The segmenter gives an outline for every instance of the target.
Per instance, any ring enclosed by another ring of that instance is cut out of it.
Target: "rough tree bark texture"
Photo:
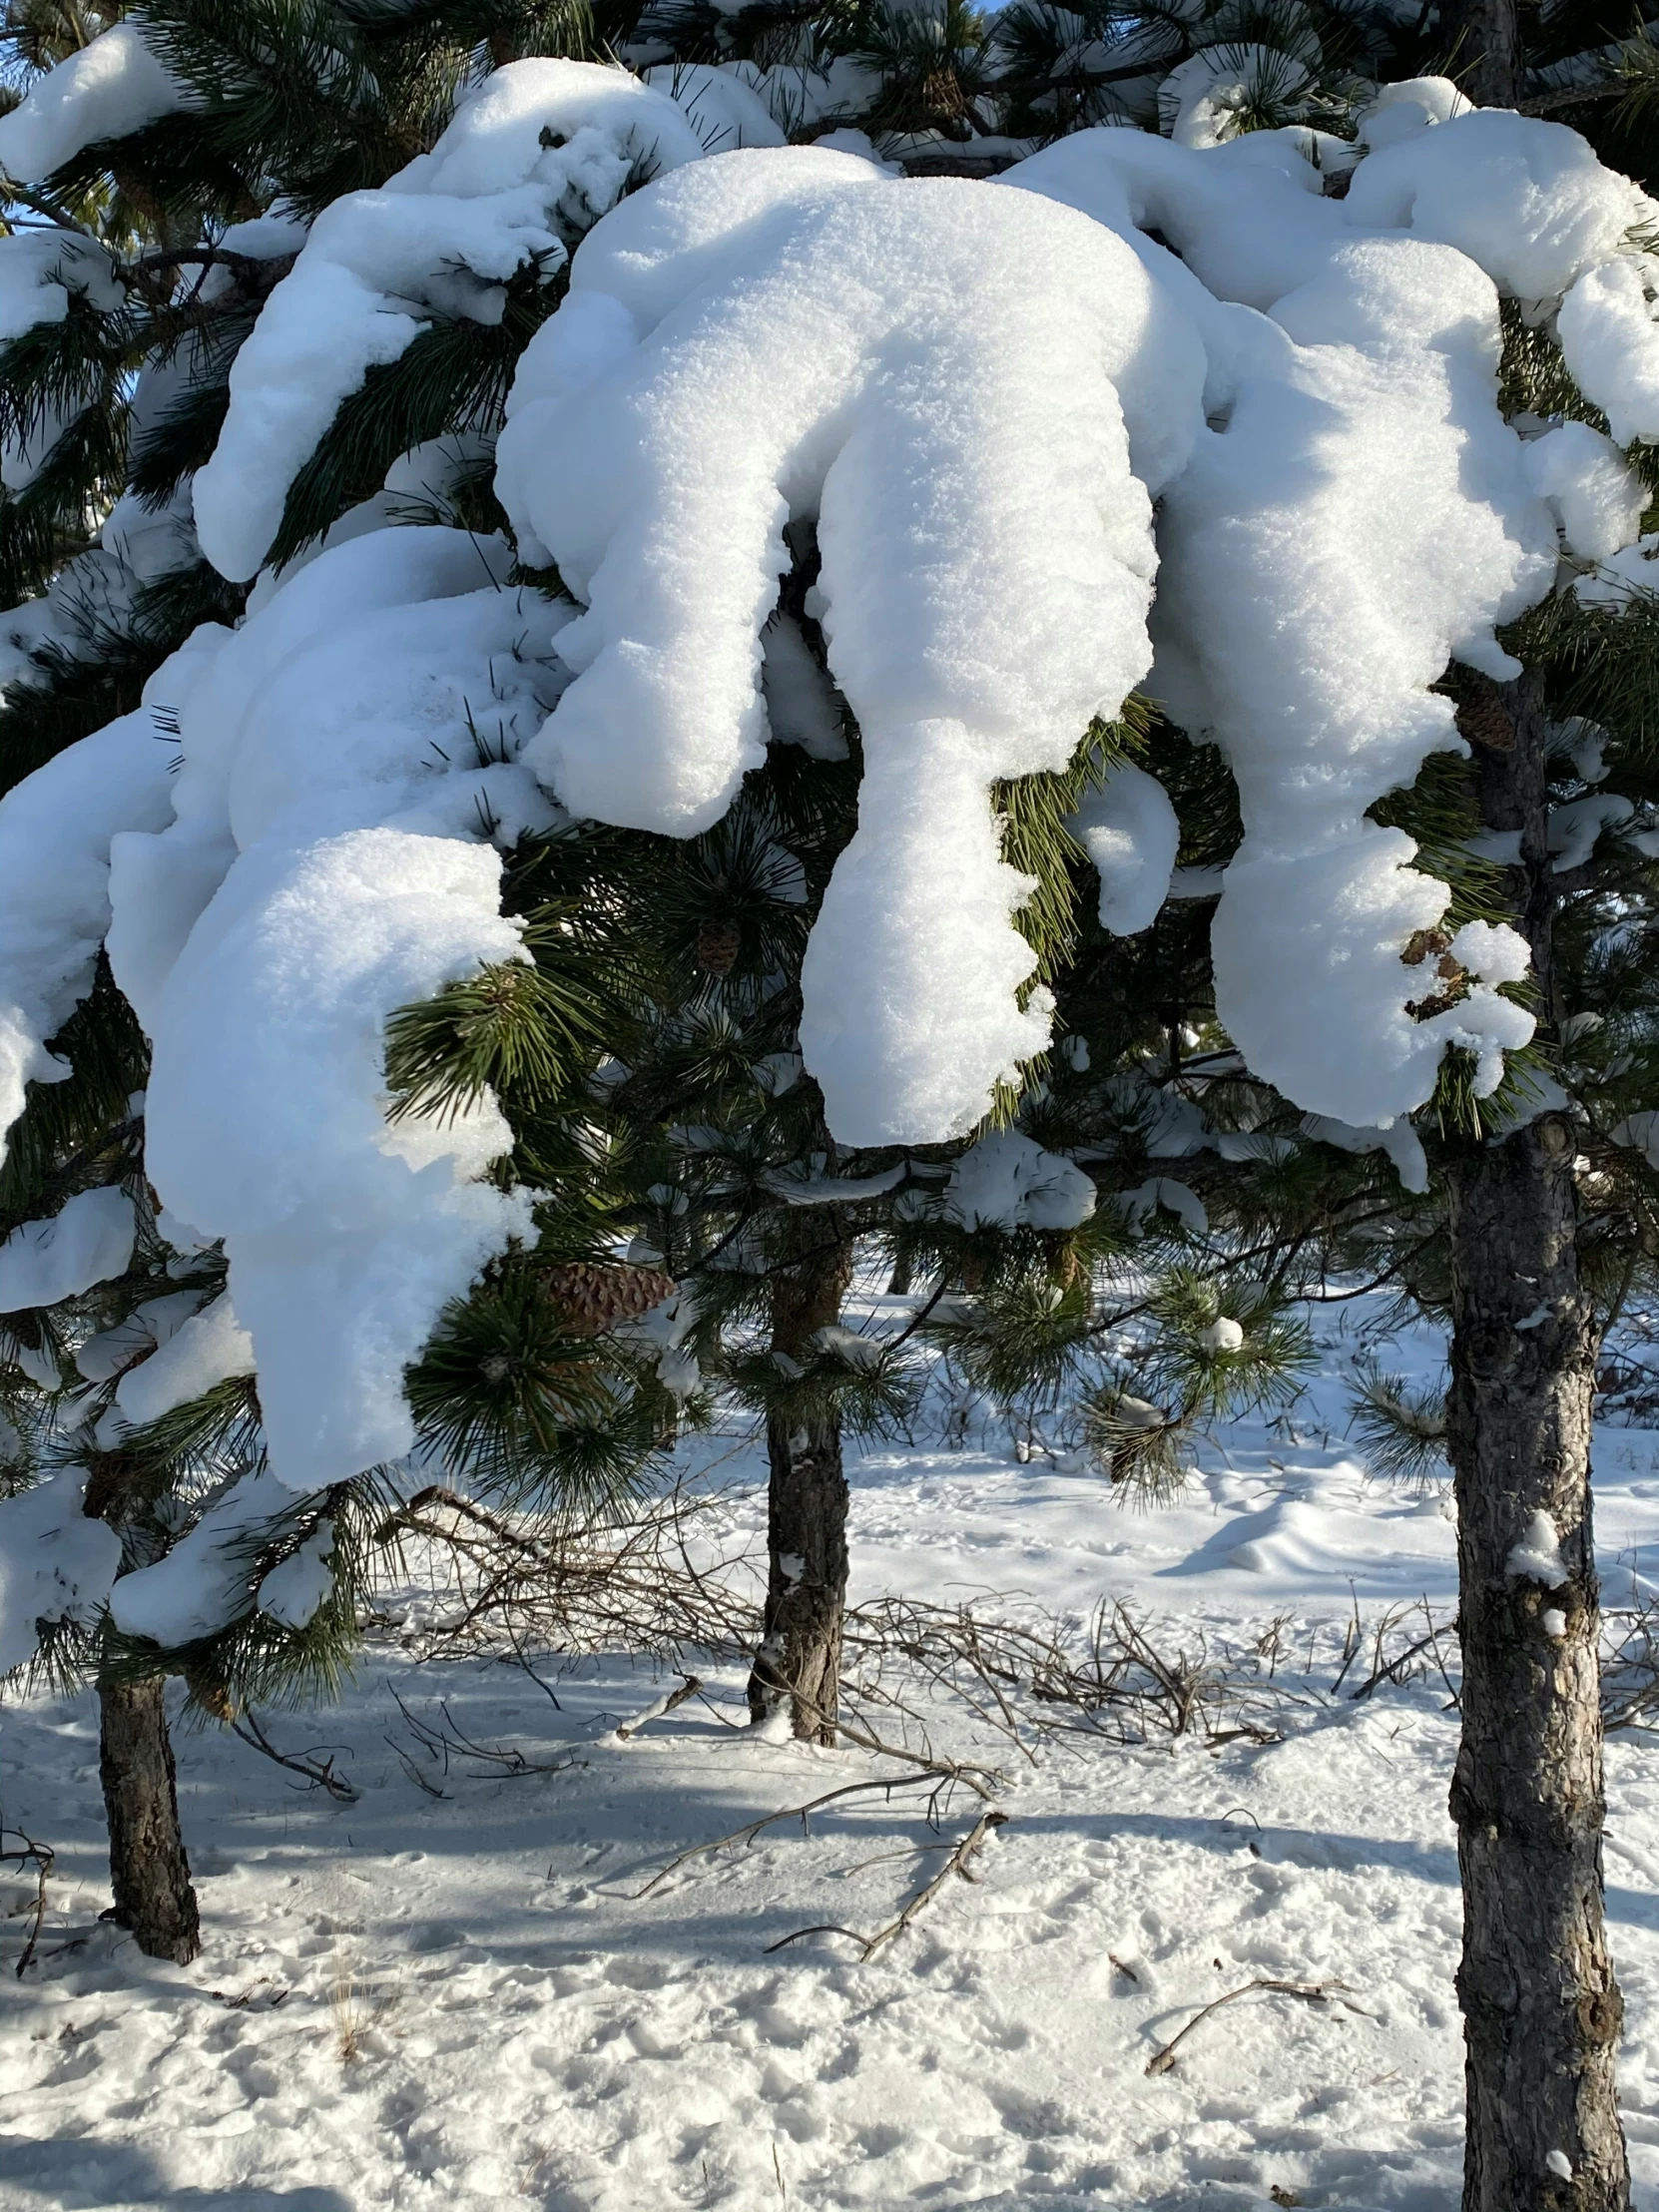
[[[800,1417],[776,1415],[769,1420],[769,1584],[761,1643],[747,1690],[753,1721],[764,1721],[788,1699],[795,1736],[825,1744],[835,1743],[842,1618],[847,1577],[845,1529],[847,1502],[838,1417],[831,1413]],[[838,1321],[852,1270],[852,1243],[832,1208],[797,1208],[789,1218],[785,1264],[772,1282],[772,1349],[787,1358],[806,1361],[815,1332]]]
[[[1453,0],[1441,10],[1441,40],[1450,57],[1450,68],[1460,89],[1477,106],[1518,107],[1524,92],[1523,56],[1514,0]]]
[[[141,1951],[186,1964],[200,1952],[199,1913],[178,1815],[175,1766],[166,1722],[164,1677],[157,1676],[138,1683],[100,1683],[101,1756],[100,1770],[107,1815],[115,1922],[132,1932]]]
[[[1457,1828],[1465,1937],[1458,1981],[1466,2050],[1465,2212],[1622,2212],[1629,2200],[1625,2147],[1615,2099],[1614,2060],[1622,2009],[1606,1942],[1602,1905],[1602,1757],[1598,1670],[1598,1592],[1592,1542],[1588,1452],[1597,1328],[1577,1271],[1573,1127],[1566,1117],[1547,1114],[1502,1142],[1466,1146],[1449,1168],[1453,1314],[1448,1433],[1458,1512],[1463,1729],[1449,1805]],[[1481,811],[1492,829],[1521,830],[1526,928],[1546,1008],[1558,1017],[1549,935],[1553,893],[1545,844],[1544,722],[1534,681],[1525,678],[1484,703],[1501,705],[1513,742],[1480,748]],[[1567,1576],[1559,1585],[1509,1567],[1540,1513],[1553,1524]]]

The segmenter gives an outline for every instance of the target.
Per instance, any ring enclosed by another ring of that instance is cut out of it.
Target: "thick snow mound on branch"
[[[378,190],[345,195],[318,215],[289,274],[275,287],[231,371],[231,407],[214,456],[196,478],[196,515],[204,551],[221,572],[239,581],[254,576],[276,534],[289,488],[344,402],[374,367],[395,360],[436,316],[500,321],[506,280],[536,259],[549,276],[567,258],[562,232],[583,230],[618,199],[630,180],[701,158],[704,147],[675,103],[621,69],[539,58],[496,71],[462,106],[431,152],[415,159]]]
[[[224,1292],[191,1317],[151,1355],[123,1375],[115,1392],[115,1409],[123,1424],[142,1425],[196,1399],[225,1381],[257,1372],[252,1341],[238,1321],[231,1298]]]
[[[528,650],[558,622],[555,609],[500,584],[506,549],[458,531],[404,528],[359,537],[323,555],[282,585],[239,633],[207,632],[173,692],[184,757],[166,830],[119,838],[114,857],[111,962],[154,1042],[147,1110],[147,1172],[172,1214],[227,1250],[235,1325],[177,1355],[214,1381],[238,1372],[247,1332],[275,1474],[296,1490],[318,1487],[408,1451],[414,1439],[401,1382],[442,1310],[529,1221],[528,1203],[474,1180],[512,1141],[492,1097],[448,1121],[387,1121],[383,1061],[386,1016],[488,962],[523,957],[518,924],[501,917],[497,850],[558,818],[517,756],[556,696],[564,675]],[[153,1418],[140,1382],[121,1411]]]
[[[969,1229],[990,1226],[1058,1231],[1076,1228],[1093,1213],[1097,1199],[1092,1181],[1072,1160],[1050,1153],[1018,1130],[1002,1130],[982,1138],[955,1162],[940,1203],[943,1214]]]
[[[1116,935],[1132,935],[1150,926],[1166,900],[1180,842],[1180,826],[1173,805],[1157,780],[1131,763],[1120,763],[1111,770],[1097,791],[1089,795],[1067,825],[1096,867],[1100,879],[1099,915],[1102,925]]]
[[[100,312],[119,308],[124,296],[106,250],[83,234],[57,230],[18,232],[0,240],[0,343],[7,343],[40,324],[65,321],[72,291],[84,294]],[[0,118],[1,129],[13,118]]]
[[[110,1187],[84,1192],[70,1199],[54,1218],[23,1224],[0,1244],[0,1314],[53,1306],[125,1273],[136,1241],[133,1203],[121,1189]]]
[[[1606,413],[1613,438],[1620,443],[1659,443],[1659,309],[1652,294],[1659,289],[1659,255],[1621,257],[1584,272],[1563,300],[1557,316],[1557,331],[1566,365],[1586,397]]]
[[[202,1516],[185,1537],[160,1561],[118,1578],[110,1592],[110,1614],[121,1631],[171,1647],[216,1633],[253,1609],[258,1581],[257,1563],[261,1549],[281,1533],[284,1518],[292,1519],[295,1497],[274,1474],[263,1470],[241,1476]]]
[[[1214,920],[1219,1011],[1253,1068],[1313,1113],[1358,1126],[1385,1124],[1426,1100],[1448,1044],[1474,1052],[1479,1091],[1501,1080],[1503,1052],[1528,1040],[1532,1019],[1482,979],[1448,1006],[1401,956],[1414,932],[1440,921],[1448,889],[1414,868],[1411,842],[1364,819],[1379,798],[1411,782],[1428,752],[1458,747],[1449,702],[1431,690],[1453,656],[1500,679],[1517,673],[1493,634],[1553,584],[1558,532],[1601,559],[1636,529],[1639,502],[1622,461],[1590,433],[1569,429],[1525,447],[1499,414],[1497,288],[1553,297],[1612,253],[1648,203],[1561,128],[1513,116],[1469,112],[1438,121],[1422,102],[1421,128],[1360,164],[1346,200],[1326,200],[1292,133],[1266,133],[1201,152],[1119,129],[1077,134],[1017,167],[1007,182],[1065,200],[1126,237],[1204,337],[1209,421],[1163,500],[1153,689],[1184,728],[1221,743],[1238,780],[1246,833]]]
[[[0,119],[0,170],[19,183],[39,183],[89,147],[122,138],[191,105],[188,94],[148,46],[138,25],[122,21],[40,77],[16,108]]]
[[[104,1521],[86,1518],[83,1508],[89,1473],[83,1467],[64,1467],[32,1489],[0,1501],[0,1677],[32,1660],[38,1646],[39,1624],[69,1621],[90,1625],[102,1610],[121,1561],[121,1539]]]
[[[1000,1080],[1048,1041],[1047,996],[1017,1003],[1034,958],[1010,919],[1029,886],[1001,860],[988,790],[995,779],[1064,767],[1094,715],[1113,715],[1147,666],[1146,614],[1154,563],[1149,498],[1179,466],[1199,428],[1204,359],[1196,339],[1122,243],[1069,212],[959,182],[891,182],[853,155],[737,153],[679,173],[617,209],[576,254],[569,299],[523,356],[497,464],[502,497],[588,605],[558,644],[577,676],[528,757],[573,813],[688,835],[719,819],[768,739],[761,642],[788,560],[784,524],[816,514],[823,560],[817,600],[833,679],[859,719],[866,763],[857,835],[838,863],[806,959],[803,1047],[838,1137],[851,1144],[934,1139],[971,1128]]]
[[[109,865],[112,836],[121,830],[159,830],[170,814],[170,769],[177,754],[144,708],[67,749],[0,800],[0,1157],[24,1105],[28,1082],[62,1080],[70,1070],[47,1050],[46,1044],[93,985],[99,949],[110,923]]]
[[[1603,167],[1582,137],[1564,126],[1500,110],[1477,110],[1375,153],[1356,170],[1343,210],[1350,227],[1409,231],[1415,237],[1455,247],[1492,277],[1502,291],[1525,300],[1557,299],[1586,271],[1617,252],[1633,228],[1654,217],[1655,206],[1631,181]]]

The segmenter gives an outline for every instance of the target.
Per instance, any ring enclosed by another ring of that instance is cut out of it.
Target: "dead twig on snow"
[[[1350,1985],[1335,1979],[1314,1983],[1304,1983],[1268,1977],[1259,1977],[1208,2002],[1193,2015],[1171,2040],[1156,2052],[1145,2068],[1147,2076],[1158,2076],[1173,2069],[1177,2048],[1205,2019],[1223,2007],[1257,1991],[1286,1995],[1311,2003],[1326,2004],[1334,1994],[1348,1992]]]
[[[31,1925],[15,1972],[20,1981],[34,1957],[44,1920],[47,1880],[56,1858],[52,1847],[35,1843],[24,1831],[0,1828],[0,1863],[14,1861],[24,1865],[33,1864],[37,1871],[36,1894],[31,1911]],[[20,1840],[17,1847],[5,1848],[5,1837],[15,1835]]]
[[[358,1791],[335,1770],[333,1757],[329,1756],[319,1764],[306,1755],[282,1753],[270,1741],[253,1710],[245,1707],[230,1723],[233,1733],[277,1765],[302,1777],[310,1787],[322,1789],[339,1804],[355,1804],[358,1800]]]
[[[953,1876],[971,1883],[979,1879],[971,1870],[971,1863],[989,1835],[1007,1822],[1009,1815],[994,1806],[983,1812],[970,1830],[953,1849],[941,1870],[909,1898],[895,1919],[870,1937],[832,1923],[801,1929],[765,1947],[768,1955],[814,1934],[842,1935],[861,1946],[859,1963],[867,1962],[882,1946],[900,1936]]]

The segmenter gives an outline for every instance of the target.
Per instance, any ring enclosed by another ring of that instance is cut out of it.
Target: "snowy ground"
[[[1007,1823],[986,1845],[975,1887],[952,1881],[908,1933],[864,1965],[841,1935],[766,1947],[811,1923],[878,1929],[973,1819],[960,1797],[934,1835],[911,1800],[829,1813],[688,1866],[644,1900],[637,1893],[675,1852],[875,1770],[868,1755],[762,1743],[736,1728],[737,1674],[625,1743],[610,1732],[656,1694],[648,1672],[616,1660],[561,1676],[558,1710],[513,1666],[417,1663],[385,1641],[337,1710],[270,1723],[282,1744],[329,1746],[360,1795],[338,1807],[220,1733],[181,1739],[181,1795],[209,1933],[189,1970],[152,1964],[95,1917],[104,1903],[94,1716],[86,1700],[8,1711],[0,1744],[0,1816],[58,1848],[40,1960],[15,1980],[24,1920],[6,1923],[0,2001],[0,2208],[173,2206],[197,2212],[362,2212],[458,2204],[573,2212],[810,2207],[1335,2206],[1446,2211],[1456,2203],[1461,2049],[1451,1980],[1459,1929],[1455,1855],[1444,1805],[1455,1727],[1438,1674],[1362,1699],[1330,1695],[1355,1602],[1370,1632],[1390,1604],[1450,1611],[1454,1533],[1438,1502],[1370,1481],[1343,1437],[1336,1321],[1328,1370],[1290,1425],[1230,1430],[1180,1506],[1145,1516],[1119,1511],[1097,1481],[982,1450],[874,1451],[854,1469],[858,1589],[1087,1611],[1102,1594],[1132,1599],[1166,1646],[1278,1634],[1273,1684],[1287,1739],[1122,1749],[1073,1735],[1032,1766],[987,1732],[940,1710],[936,1740],[1000,1763]],[[1622,2090],[1641,2207],[1659,2203],[1659,1746],[1623,1735],[1610,1746],[1609,1912],[1628,2011]],[[1659,1436],[1614,1426],[1599,1435],[1599,1529],[1608,1602],[1625,1603],[1659,1549]],[[444,1722],[461,1734],[575,1764],[509,1781],[426,1756],[411,1721]],[[1146,2064],[1201,2004],[1258,1976],[1348,1984],[1320,2005],[1257,1992],[1200,2024],[1159,2076]],[[718,1480],[754,1480],[741,1457]]]

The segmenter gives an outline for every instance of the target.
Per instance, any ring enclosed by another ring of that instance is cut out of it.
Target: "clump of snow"
[[[45,1047],[93,984],[99,948],[110,926],[109,863],[112,836],[123,830],[160,830],[170,814],[170,768],[176,753],[143,709],[74,744],[0,799],[0,1158],[11,1128],[23,1111],[29,1082],[61,1080],[70,1070]]]
[[[143,1303],[111,1328],[90,1337],[77,1348],[73,1361],[77,1370],[90,1383],[104,1384],[172,1339],[184,1326],[200,1306],[200,1293],[194,1290],[171,1293]]]
[[[1532,1517],[1525,1532],[1508,1554],[1505,1571],[1510,1580],[1533,1580],[1551,1591],[1569,1583],[1570,1573],[1561,1554],[1559,1531],[1548,1514],[1538,1510]]]
[[[883,1347],[879,1338],[837,1325],[826,1325],[816,1333],[813,1342],[818,1349],[838,1359],[847,1367],[866,1372],[878,1367],[882,1357]]]
[[[334,1548],[333,1521],[325,1515],[302,1544],[262,1579],[256,1595],[256,1609],[295,1630],[305,1626],[325,1602],[333,1587],[333,1573],[329,1564]]]
[[[1113,1194],[1114,1203],[1124,1214],[1131,1227],[1139,1228],[1156,1209],[1168,1210],[1191,1233],[1202,1236],[1208,1233],[1209,1221],[1203,1202],[1189,1185],[1172,1178],[1158,1176],[1128,1190]]]
[[[108,949],[115,973],[153,1040],[145,1167],[164,1204],[198,1244],[224,1242],[234,1309],[210,1313],[151,1383],[136,1370],[115,1418],[145,1419],[149,1395],[247,1371],[242,1332],[251,1340],[273,1470],[295,1489],[313,1489],[408,1451],[414,1435],[401,1382],[443,1309],[513,1237],[530,1234],[529,1201],[476,1180],[512,1139],[491,1096],[447,1121],[385,1118],[384,1027],[388,1014],[489,962],[523,957],[519,925],[501,916],[498,850],[559,818],[518,758],[565,679],[544,646],[560,610],[500,583],[506,549],[458,530],[405,527],[351,538],[284,580],[236,634],[204,628],[165,678],[184,761],[163,792],[173,818],[114,840]]]
[[[1637,540],[1648,497],[1646,488],[1610,439],[1580,421],[1563,422],[1524,446],[1525,461],[1535,488],[1556,514],[1567,550],[1582,559],[1601,562]]]
[[[122,138],[191,105],[189,95],[148,45],[140,24],[129,19],[100,34],[34,82],[15,109],[0,118],[0,168],[8,178],[24,184],[41,182],[89,147]]]
[[[1477,919],[1464,925],[1449,938],[1448,954],[1467,971],[1491,985],[1521,982],[1530,968],[1530,951],[1525,939],[1510,924],[1490,924]]]
[[[1450,80],[1440,77],[1422,77],[1382,86],[1359,122],[1358,135],[1362,144],[1373,153],[1419,135],[1429,128],[1470,112],[1472,105]]]
[[[1427,1160],[1421,1141],[1410,1122],[1401,1118],[1384,1127],[1357,1127],[1329,1117],[1306,1115],[1301,1123],[1305,1134],[1316,1141],[1328,1143],[1354,1155],[1382,1150],[1392,1162],[1403,1190],[1419,1195],[1428,1189]]]
[[[87,1191],[69,1199],[55,1217],[21,1225],[0,1244],[0,1314],[51,1306],[124,1273],[131,1259],[135,1238],[135,1216],[131,1199],[118,1186]]]
[[[8,343],[40,324],[61,322],[67,317],[71,291],[83,294],[95,308],[106,311],[119,307],[124,296],[106,249],[81,233],[56,229],[16,232],[0,240],[0,343]],[[15,117],[0,117],[0,134]]]
[[[105,519],[97,546],[65,565],[44,594],[0,615],[0,686],[29,681],[42,673],[33,656],[50,647],[83,652],[89,628],[123,629],[129,624],[137,595],[144,586],[198,558],[185,491],[162,509],[150,511],[135,495],[123,496]],[[0,453],[0,479],[9,480],[18,449],[9,447]],[[147,385],[141,375],[134,404],[137,412]]]
[[[1159,87],[1160,118],[1168,135],[1179,145],[1207,149],[1237,136],[1242,114],[1265,101],[1288,103],[1310,83],[1308,68],[1284,47],[1231,41],[1221,46],[1203,48],[1168,73]]]
[[[103,1520],[88,1518],[83,1510],[89,1470],[73,1465],[60,1469],[29,1490],[0,1500],[0,1677],[31,1660],[37,1648],[39,1623],[74,1622],[90,1625],[104,1606],[121,1561],[121,1539]]]
[[[230,1296],[223,1293],[190,1318],[151,1356],[122,1375],[113,1402],[127,1423],[141,1426],[201,1396],[224,1381],[257,1372],[252,1339],[238,1322]]]
[[[262,1543],[273,1541],[295,1506],[293,1492],[273,1473],[262,1469],[241,1475],[162,1559],[118,1578],[109,1594],[110,1616],[125,1634],[147,1638],[163,1646],[174,1646],[219,1632],[254,1608],[256,1589],[254,1567]]]
[[[676,1291],[645,1314],[619,1328],[616,1333],[623,1341],[640,1345],[654,1361],[659,1381],[677,1400],[685,1400],[699,1387],[701,1372],[695,1351],[687,1342],[699,1318],[695,1296],[689,1291]]]
[[[1604,261],[1580,275],[1557,310],[1556,328],[1566,366],[1586,398],[1606,414],[1616,443],[1659,442],[1659,311],[1653,295],[1659,280],[1659,256],[1624,254]]]
[[[1552,859],[1552,870],[1561,873],[1587,862],[1602,832],[1630,820],[1635,810],[1629,800],[1611,793],[1594,793],[1550,809],[1548,846]]]
[[[1152,557],[1149,495],[1180,462],[1197,421],[1202,355],[1123,244],[1068,213],[956,181],[890,182],[853,156],[793,150],[735,154],[680,172],[616,209],[576,253],[569,299],[523,356],[498,454],[498,483],[516,524],[548,550],[588,610],[560,636],[559,652],[578,673],[529,757],[573,813],[688,835],[722,815],[767,737],[761,643],[788,560],[784,523],[816,512],[824,566],[811,611],[823,623],[831,675],[860,722],[866,759],[857,835],[838,861],[806,957],[803,1049],[843,1142],[931,1140],[965,1131],[984,1115],[997,1082],[1048,1041],[1047,993],[1017,1000],[1034,960],[1010,917],[1030,886],[1002,861],[988,788],[998,778],[1063,767],[1095,714],[1112,714],[1144,671]],[[575,312],[581,367],[559,328]]]
[[[196,517],[204,551],[221,572],[239,581],[254,576],[276,534],[289,487],[346,397],[360,386],[371,367],[397,359],[435,315],[499,322],[508,278],[533,261],[550,276],[568,257],[561,228],[584,229],[617,200],[636,170],[649,175],[701,157],[704,147],[675,103],[622,69],[566,60],[531,59],[496,70],[465,100],[431,152],[418,157],[376,190],[343,195],[316,217],[291,270],[273,290],[231,370],[231,407],[214,456],[195,480]]]
[[[1652,218],[1653,205],[1635,184],[1603,166],[1580,135],[1559,124],[1489,108],[1470,112],[1372,154],[1355,172],[1344,210],[1351,225],[1400,231],[1455,247],[1511,295],[1530,302],[1559,299],[1585,273],[1618,253],[1634,227]]]
[[[1602,171],[1572,134],[1510,118],[1494,138],[1467,114],[1362,164],[1346,202],[1317,199],[1318,175],[1281,133],[1199,152],[1117,129],[1077,134],[1014,169],[1008,182],[1069,200],[1125,234],[1199,326],[1209,358],[1208,427],[1164,496],[1153,690],[1192,734],[1220,742],[1237,776],[1246,836],[1226,878],[1213,934],[1220,1014],[1252,1067],[1311,1112],[1358,1127],[1388,1124],[1426,1100],[1447,1044],[1473,1050],[1483,1092],[1501,1081],[1503,1054],[1530,1038],[1532,1017],[1482,984],[1456,1006],[1419,1020],[1420,980],[1399,958],[1413,933],[1440,921],[1449,891],[1414,867],[1411,840],[1364,819],[1374,801],[1412,778],[1427,752],[1458,746],[1449,703],[1431,690],[1452,654],[1498,678],[1515,674],[1493,631],[1548,591],[1557,570],[1555,522],[1526,473],[1521,441],[1497,411],[1498,320],[1491,271],[1573,270],[1628,221],[1633,189]],[[1458,253],[1415,234],[1453,231],[1439,200],[1467,188]],[[1506,198],[1500,177],[1517,161],[1536,185]],[[1360,188],[1381,162],[1395,184]],[[1156,227],[1183,262],[1144,236]]]
[[[1602,561],[1594,574],[1577,578],[1573,589],[1582,603],[1623,611],[1639,596],[1659,594],[1659,534],[1651,534]]]
[[[668,96],[681,109],[707,154],[717,154],[744,148],[783,147],[787,137],[754,87],[731,65],[680,63],[644,70],[643,82]]]
[[[1099,915],[1102,925],[1116,935],[1133,935],[1149,926],[1166,900],[1180,840],[1180,826],[1172,804],[1158,780],[1130,763],[1114,766],[1098,790],[1087,798],[1067,825],[1096,867],[1100,880]]]
[[[1049,1152],[1018,1130],[1001,1130],[980,1139],[953,1164],[941,1201],[943,1214],[964,1227],[1024,1227],[1057,1231],[1077,1227],[1093,1213],[1097,1199],[1092,1181],[1075,1162]]]
[[[1241,1349],[1245,1340],[1245,1333],[1241,1323],[1230,1317],[1222,1316],[1199,1334],[1197,1340],[1202,1349],[1213,1356],[1231,1354]]]
[[[1659,1170],[1659,1111],[1648,1110],[1623,1118],[1608,1131],[1612,1143],[1642,1152],[1651,1166]]]

